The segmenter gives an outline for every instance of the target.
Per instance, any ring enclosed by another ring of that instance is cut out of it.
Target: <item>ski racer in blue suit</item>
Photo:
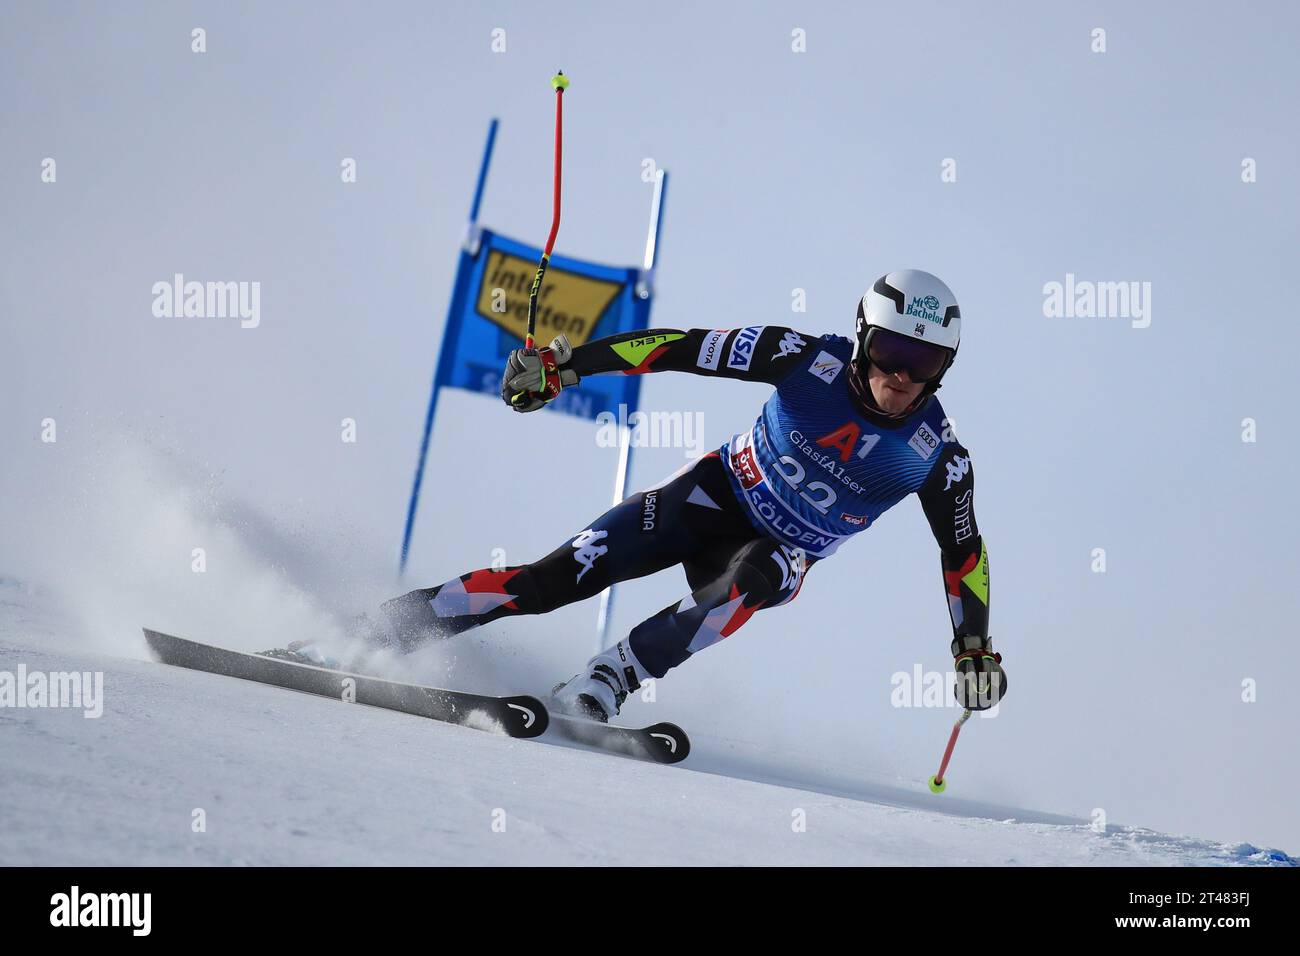
[[[691,592],[633,628],[627,636],[591,659],[583,671],[557,689],[557,699],[571,711],[603,720],[617,714],[627,695],[740,628],[754,612],[792,602],[808,570],[909,495],[916,493],[940,548],[944,589],[951,617],[958,701],[974,710],[990,708],[1006,693],[1006,676],[988,638],[989,561],[973,508],[974,475],[969,452],[956,439],[936,392],[960,345],[960,311],[948,286],[929,273],[905,269],[882,276],[859,303],[855,338],[810,334],[775,325],[711,330],[655,329],[617,335],[572,348],[562,335],[547,348],[512,352],[503,379],[502,398],[518,412],[534,411],[588,375],[672,371],[767,383],[775,388],[753,425],[657,486],[629,496],[539,561],[520,566],[474,570],[432,588],[415,590],[384,604],[396,645],[409,651],[431,636],[446,637],[509,615],[538,614],[593,596],[612,584],[681,564]]]

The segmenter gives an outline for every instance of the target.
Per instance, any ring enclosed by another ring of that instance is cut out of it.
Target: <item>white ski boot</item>
[[[650,675],[635,657],[627,641],[621,641],[599,653],[590,660],[583,672],[556,686],[552,695],[560,711],[604,722],[617,715],[628,694],[639,689],[643,680],[651,679]]]

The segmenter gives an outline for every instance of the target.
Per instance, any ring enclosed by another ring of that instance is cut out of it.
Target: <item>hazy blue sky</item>
[[[850,335],[857,299],[879,273],[912,266],[943,276],[963,305],[963,347],[941,395],[975,461],[978,515],[992,563],[991,628],[1011,681],[1001,715],[969,725],[953,768],[966,794],[1165,829],[1300,849],[1294,734],[1296,427],[1286,398],[1300,337],[1289,311],[1298,234],[1296,8],[1290,3],[918,3],[8,4],[0,12],[0,461],[0,573],[69,591],[87,618],[112,618],[125,643],[151,611],[159,625],[245,647],[193,608],[220,606],[224,628],[269,613],[265,581],[231,578],[221,591],[168,606],[158,567],[189,569],[190,532],[163,543],[135,518],[172,499],[222,526],[267,568],[333,611],[490,563],[494,547],[518,563],[548,552],[607,507],[615,456],[585,423],[546,414],[519,416],[478,395],[444,398],[408,586],[390,577],[453,268],[488,119],[502,120],[482,221],[537,244],[550,224],[551,73],[567,71],[563,252],[628,265],[640,258],[651,191],[640,175],[646,157],[671,171],[654,323],[674,327],[779,324]],[[950,630],[934,542],[913,499],[813,571],[795,604],[757,615],[741,632],[669,675],[656,706],[706,736],[748,741],[836,766],[918,778],[931,774],[955,712],[890,707],[890,674],[914,667],[948,671]],[[494,628],[494,645],[536,673],[536,691],[573,672],[591,650],[594,603]],[[767,387],[664,374],[644,380],[645,408],[704,412],[708,448],[753,422]],[[261,323],[154,317],[151,286],[179,272],[196,279],[261,282]],[[1045,317],[1043,287],[1067,277],[1151,283],[1149,328],[1123,318]],[[672,571],[621,589],[614,621],[621,632],[685,592]],[[631,483],[649,485],[684,462],[677,448],[638,451]],[[339,181],[344,157],[357,159],[358,182]],[[808,312],[791,314],[792,289],[806,289]],[[58,443],[39,441],[44,418],[57,420]],[[1258,703],[1241,702],[1242,680],[1258,681]],[[207,53],[190,52],[193,28],[206,29]],[[345,417],[357,420],[357,443],[339,441]],[[1106,573],[1092,572],[1093,548],[1106,549]],[[1257,442],[1242,442],[1244,418],[1257,421]],[[57,182],[41,182],[44,159],[56,160]],[[1094,28],[1106,29],[1106,53],[1092,52]],[[806,30],[806,53],[791,52],[794,29]],[[506,52],[491,52],[493,29],[505,30]],[[1257,182],[1242,182],[1244,159],[1256,161]]]

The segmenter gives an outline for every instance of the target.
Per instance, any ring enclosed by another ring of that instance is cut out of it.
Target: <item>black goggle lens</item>
[[[904,370],[913,382],[923,383],[932,381],[944,371],[950,353],[948,349],[915,339],[882,328],[873,328],[870,333],[867,352],[870,362],[889,375]]]

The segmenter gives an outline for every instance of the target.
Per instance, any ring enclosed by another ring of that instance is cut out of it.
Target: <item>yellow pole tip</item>
[[[568,78],[566,78],[561,70],[557,75],[553,77],[551,83],[554,90],[563,90],[568,88],[569,84]]]

